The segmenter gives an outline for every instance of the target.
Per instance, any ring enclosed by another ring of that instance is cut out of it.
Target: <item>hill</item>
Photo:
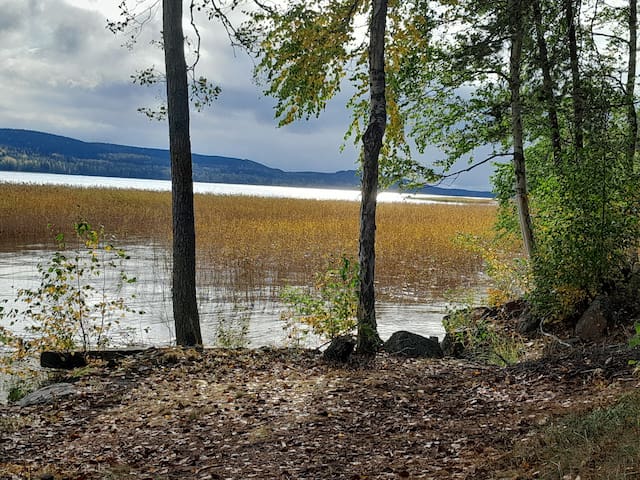
[[[170,178],[170,159],[168,150],[118,145],[105,143],[89,143],[66,137],[36,131],[13,129],[0,129],[0,170],[99,176],[166,180]],[[331,173],[309,172],[291,172],[269,167],[254,161],[229,157],[193,154],[193,175],[196,182],[314,187],[325,188],[358,188],[359,178],[356,170],[348,170]],[[450,189],[427,186],[420,193],[460,196],[491,197],[491,193],[457,189]]]

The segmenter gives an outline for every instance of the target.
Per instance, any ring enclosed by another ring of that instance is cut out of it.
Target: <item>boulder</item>
[[[532,334],[537,331],[537,330],[540,325],[540,319],[531,313],[530,309],[525,309],[519,316],[516,321],[516,331],[523,335],[528,335]]]
[[[356,343],[352,336],[338,336],[332,340],[328,348],[324,351],[323,356],[325,360],[343,363],[346,363],[349,359],[355,347]]]
[[[593,301],[578,321],[575,328],[576,335],[583,341],[596,341],[602,339],[605,335],[608,324],[607,306],[608,302],[605,296],[598,296]]]
[[[500,312],[504,318],[509,320],[518,318],[522,316],[527,308],[527,303],[523,300],[520,299],[516,300],[510,300],[503,304],[500,308]]]
[[[81,367],[86,366],[87,364],[86,356],[84,352],[72,352],[50,351],[43,351],[40,355],[40,365],[45,368],[64,369],[70,370]]]
[[[459,358],[461,357],[465,349],[464,344],[460,339],[460,332],[447,332],[444,337],[440,345],[444,356]]]
[[[413,357],[439,358],[443,358],[443,353],[437,340],[430,339],[417,334],[405,331],[399,331],[394,333],[384,345],[384,350],[389,353],[402,356]]]
[[[42,388],[27,395],[18,402],[19,407],[25,407],[33,405],[52,403],[61,397],[65,397],[76,393],[76,388],[71,383],[57,383]]]

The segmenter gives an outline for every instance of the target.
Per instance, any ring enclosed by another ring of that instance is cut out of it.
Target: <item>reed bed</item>
[[[233,196],[195,195],[199,277],[200,284],[241,288],[261,288],[275,293],[282,284],[311,285],[317,272],[324,270],[332,259],[345,255],[357,257],[358,222],[359,203],[344,201],[324,201]],[[482,261],[478,255],[458,245],[454,240],[458,233],[488,235],[495,220],[495,206],[473,203],[464,204],[379,204],[377,239],[377,274],[380,298],[421,302],[426,298],[441,298],[447,290],[472,286],[482,268]],[[168,192],[51,186],[0,184],[0,248],[6,250],[17,249],[30,244],[53,244],[49,224],[70,234],[72,224],[80,219],[101,226],[118,239],[119,244],[153,243],[169,249],[171,233],[171,198]]]

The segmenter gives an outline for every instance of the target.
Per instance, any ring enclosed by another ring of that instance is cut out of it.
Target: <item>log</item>
[[[129,356],[136,355],[146,350],[138,348],[139,349],[114,349],[100,350],[78,351],[67,352],[55,351],[42,351],[40,357],[40,365],[44,368],[65,369],[69,370],[81,367],[86,366],[88,359],[97,359],[107,361],[114,361]]]

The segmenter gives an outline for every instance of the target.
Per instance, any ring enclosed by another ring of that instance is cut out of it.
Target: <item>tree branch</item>
[[[496,158],[501,157],[510,156],[514,154],[511,152],[506,152],[502,153],[497,153],[490,156],[476,163],[475,163],[468,167],[449,174],[441,175],[439,180],[435,185],[441,184],[445,179],[459,176],[460,174],[468,172]]]

